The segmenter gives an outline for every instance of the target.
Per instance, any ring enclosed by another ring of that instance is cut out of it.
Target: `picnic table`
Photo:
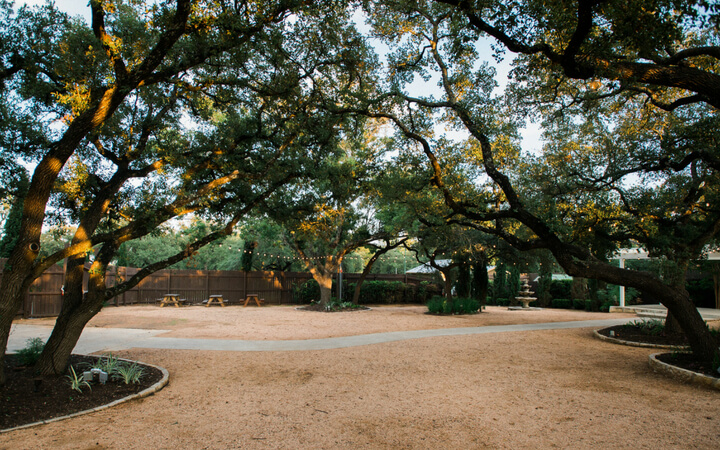
[[[222,295],[210,295],[207,302],[206,307],[208,307],[215,301],[221,305],[222,307],[226,307]]]
[[[264,304],[264,299],[260,299],[258,294],[247,294],[244,304],[245,308],[249,304],[251,300],[254,300],[257,305],[258,306],[262,306],[263,302]]]
[[[160,307],[163,307],[168,304],[174,304],[175,307],[179,307],[181,303],[185,303],[186,299],[180,299],[180,295],[178,294],[165,294],[163,298],[160,303]]]

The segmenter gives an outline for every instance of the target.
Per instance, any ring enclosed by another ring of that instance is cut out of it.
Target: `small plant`
[[[40,338],[36,337],[27,340],[26,347],[16,352],[20,365],[26,366],[30,366],[35,364],[38,360],[43,349],[45,344]]]
[[[118,379],[123,381],[126,384],[135,384],[139,383],[140,379],[144,374],[144,368],[136,363],[130,364],[119,364],[116,370],[116,372]]]
[[[351,302],[347,301],[342,301],[334,297],[333,296],[325,307],[325,311],[339,311],[349,309],[358,309],[363,308],[363,306],[355,304]]]
[[[70,385],[72,389],[82,393],[82,386],[86,386],[91,390],[91,386],[89,382],[85,381],[81,373],[79,377],[72,366],[70,368],[71,373],[66,376],[70,381]]]
[[[118,359],[111,354],[107,353],[100,357],[90,368],[99,369],[107,373],[110,378],[116,378],[118,369],[121,363]]]
[[[439,314],[443,313],[443,308],[445,301],[443,297],[438,296],[434,296],[427,302],[428,312],[431,314]]]
[[[664,320],[660,319],[650,319],[646,320],[636,320],[625,325],[625,327],[634,328],[644,334],[651,335],[659,335],[663,333],[665,326]]]

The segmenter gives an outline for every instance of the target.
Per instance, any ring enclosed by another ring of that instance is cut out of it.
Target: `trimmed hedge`
[[[438,296],[434,296],[427,302],[428,312],[432,314],[473,314],[478,312],[480,305],[477,299],[461,297],[455,297],[450,304],[445,297]]]
[[[572,305],[572,301],[570,299],[564,298],[554,298],[551,302],[551,307],[553,308],[566,309],[570,309]]]
[[[426,303],[428,299],[440,292],[440,288],[429,282],[422,282],[418,285],[406,284],[400,281],[384,281],[368,280],[363,283],[360,291],[359,304],[386,304],[409,303]],[[295,288],[294,295],[294,302],[301,304],[310,304],[313,300],[317,301],[320,297],[320,288],[317,282],[311,279]],[[351,301],[354,294],[356,283],[343,282],[343,301]],[[336,291],[336,282],[332,288],[334,294]]]
[[[549,290],[550,296],[554,299],[568,299],[572,297],[571,293],[572,281],[570,280],[553,280],[550,284]]]

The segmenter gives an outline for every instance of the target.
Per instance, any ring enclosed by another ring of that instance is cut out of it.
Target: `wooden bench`
[[[222,295],[210,295],[208,301],[207,299],[206,307],[209,307],[213,302],[214,301],[219,304],[223,307],[225,307],[225,303]]]
[[[183,305],[187,303],[187,299],[180,299],[178,294],[166,294],[160,301],[160,307],[163,307],[168,304],[172,304],[176,307],[178,307],[182,304]]]
[[[245,308],[249,304],[251,300],[254,300],[256,304],[260,307],[264,304],[264,299],[259,298],[259,294],[247,294],[244,304]]]

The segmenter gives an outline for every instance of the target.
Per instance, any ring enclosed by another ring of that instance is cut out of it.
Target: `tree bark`
[[[323,308],[327,307],[331,299],[332,289],[332,285],[333,273],[325,267],[320,268],[315,268],[311,269],[311,273],[313,277],[318,283],[320,287],[320,304]]]
[[[665,325],[664,330],[666,334],[679,334],[683,333],[681,326],[678,320],[674,317],[672,313],[668,310],[665,321]]]
[[[63,375],[67,369],[72,352],[80,337],[88,321],[93,318],[102,307],[104,300],[102,292],[86,293],[73,291],[69,298],[65,299],[61,312],[57,319],[51,335],[48,340],[35,367],[37,373],[41,375]]]
[[[376,258],[377,252],[370,260],[363,270],[356,284],[355,289],[353,295],[352,304],[359,304],[359,300],[361,288],[368,274],[369,274],[374,263],[378,258]]]
[[[487,298],[489,282],[489,279],[487,271],[487,262],[483,255],[479,260],[474,263],[473,268],[473,296],[480,303],[481,307],[485,306],[487,303]]]
[[[452,290],[452,285],[451,270],[448,270],[439,269],[444,282],[444,292],[447,302],[451,305],[453,301]]]
[[[0,350],[0,382],[0,386],[4,386],[6,378],[3,370],[5,353],[12,323],[22,305],[23,300],[28,289],[32,281],[28,282],[25,278],[23,273],[7,271],[3,274],[3,290],[0,291]]]
[[[70,355],[86,323],[92,316],[84,318],[86,307],[85,308],[86,299],[83,290],[85,255],[75,255],[67,259],[63,298],[61,309],[52,332],[45,346],[35,367],[37,372],[43,375],[60,375],[65,372]]]
[[[669,279],[665,281],[649,273],[624,269],[591,258],[580,262],[566,252],[553,248],[552,250],[558,262],[570,276],[599,279],[609,283],[631,287],[647,292],[652,295],[668,308],[668,312],[676,319],[685,335],[696,358],[709,364],[715,364],[720,361],[720,351],[713,337],[685,288],[685,270],[679,270]],[[687,267],[687,262],[677,261],[678,267]]]

